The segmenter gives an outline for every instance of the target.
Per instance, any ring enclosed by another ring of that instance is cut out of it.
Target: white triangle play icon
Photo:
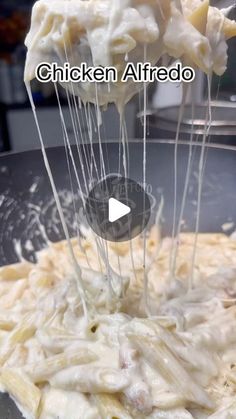
[[[110,198],[109,201],[109,222],[113,223],[114,222],[120,219],[131,212],[131,208],[117,200],[113,198]]]

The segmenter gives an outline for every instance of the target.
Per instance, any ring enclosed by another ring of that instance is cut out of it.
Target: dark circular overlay
[[[100,181],[92,188],[86,201],[86,214],[87,220],[90,226],[96,234],[107,241],[118,242],[127,241],[134,238],[142,233],[149,221],[151,213],[151,202],[149,196],[140,184],[130,179],[114,174],[113,174],[106,177]],[[129,214],[122,217],[116,221],[112,222],[109,221],[109,201],[112,197],[121,203],[128,206],[131,210]]]

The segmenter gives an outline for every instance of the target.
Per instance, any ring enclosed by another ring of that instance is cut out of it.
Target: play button
[[[118,242],[127,241],[141,234],[147,225],[150,218],[151,208],[150,197],[145,192],[142,186],[138,183],[130,179],[125,178],[119,175],[114,174],[108,176],[95,184],[91,190],[86,201],[86,215],[88,223],[95,233],[104,239],[109,241]]]
[[[117,200],[113,198],[110,198],[109,201],[109,222],[113,223],[124,217],[126,215],[127,215],[131,212],[131,208]]]

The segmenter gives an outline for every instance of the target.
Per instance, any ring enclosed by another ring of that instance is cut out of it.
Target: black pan
[[[50,185],[40,150],[14,154],[2,155],[0,159],[0,265],[10,264],[18,261],[19,252],[25,259],[35,261],[35,251],[47,245],[47,240],[56,241],[64,238],[58,215],[55,206]],[[211,146],[207,150],[207,156],[202,197],[200,230],[204,232],[213,232],[222,231],[222,223],[236,222],[236,151],[230,148],[222,149]],[[174,147],[173,142],[153,141],[147,144],[147,177],[148,189],[156,199],[157,205],[164,196],[163,234],[170,234],[172,230],[174,190]],[[81,203],[76,193],[77,189],[73,173],[71,182],[64,148],[47,149],[47,152],[61,199],[71,236],[77,234],[74,207],[78,214]],[[199,160],[201,149],[198,144],[194,146],[192,169],[184,217],[183,229],[191,232],[195,229],[198,181],[197,177]],[[138,182],[142,182],[143,153],[143,145],[141,141],[130,141],[129,146],[129,154],[130,158],[129,177]],[[186,176],[189,148],[186,143],[179,146],[178,159],[178,194],[177,207],[179,213],[183,192],[183,188]],[[119,160],[120,147],[118,143],[109,143],[103,146],[107,172],[113,173],[119,170]],[[22,418],[13,404],[5,394],[0,400],[0,419],[15,419]],[[82,178],[77,150],[73,148],[79,177]],[[84,164],[92,153],[88,145],[83,153]],[[99,146],[94,144],[94,154],[99,168]],[[77,196],[74,203],[71,199],[71,186]]]

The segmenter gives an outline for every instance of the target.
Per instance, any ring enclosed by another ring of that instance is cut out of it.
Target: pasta
[[[80,66],[83,61],[94,66],[108,67],[112,66],[116,68],[119,75],[119,81],[102,85],[98,82],[96,95],[94,83],[64,83],[72,93],[77,95],[85,102],[97,103],[102,106],[112,102],[116,104],[120,112],[125,104],[143,87],[143,83],[135,83],[131,81],[124,83],[120,81],[128,61],[134,63],[147,61],[155,66],[159,59],[167,54],[174,58],[179,59],[191,66],[199,68],[207,74],[215,73],[221,75],[225,72],[227,64],[227,40],[236,35],[236,21],[230,21],[227,17],[228,10],[219,10],[209,5],[209,0],[147,0],[143,1],[137,0],[105,0],[101,1],[95,0],[84,1],[80,0],[40,0],[35,3],[33,10],[31,28],[26,40],[28,53],[25,70],[25,80],[28,84],[35,76],[37,66],[42,62],[56,62],[60,64],[68,62],[73,66]]]
[[[102,419],[111,419],[115,417],[119,418],[120,419],[131,419],[132,417],[126,410],[118,400],[117,398],[111,395],[105,394],[96,394],[98,395],[94,395],[93,401],[94,400],[97,406]]]
[[[88,322],[85,318],[74,280],[66,243],[62,242],[52,245],[38,254],[38,261],[35,265],[27,264],[27,269],[15,265],[1,270],[0,289],[9,283],[9,272],[14,272],[4,298],[14,295],[15,299],[12,306],[0,309],[0,361],[0,389],[9,393],[27,419],[97,419],[162,418],[173,419],[225,418],[235,410],[234,396],[236,389],[236,336],[235,332],[236,322],[235,295],[236,291],[235,256],[236,244],[235,240],[223,234],[200,234],[195,267],[195,281],[193,289],[187,293],[187,282],[191,269],[188,263],[194,242],[194,234],[181,234],[179,253],[176,268],[177,279],[170,286],[168,279],[170,240],[166,238],[162,240],[154,227],[147,238],[149,287],[151,316],[146,319],[143,295],[142,239],[138,238],[133,240],[135,275],[131,266],[129,248],[126,243],[109,244],[109,260],[114,271],[118,271],[117,254],[122,260],[122,274],[126,280],[125,294],[119,294],[106,304],[108,283],[105,276],[105,266],[101,267],[92,233],[88,229],[80,247],[74,238],[72,244],[77,259],[81,267],[88,299],[93,297],[94,309]],[[22,294],[19,298],[14,292],[14,286],[21,280],[27,282]],[[19,268],[19,280],[16,274]]]
[[[29,417],[33,418],[38,416],[38,411],[41,398],[41,391],[29,381],[27,377],[23,374],[16,371],[7,369],[3,369],[1,376],[1,384],[4,388],[13,398],[16,402],[21,408],[23,413],[27,414]]]

